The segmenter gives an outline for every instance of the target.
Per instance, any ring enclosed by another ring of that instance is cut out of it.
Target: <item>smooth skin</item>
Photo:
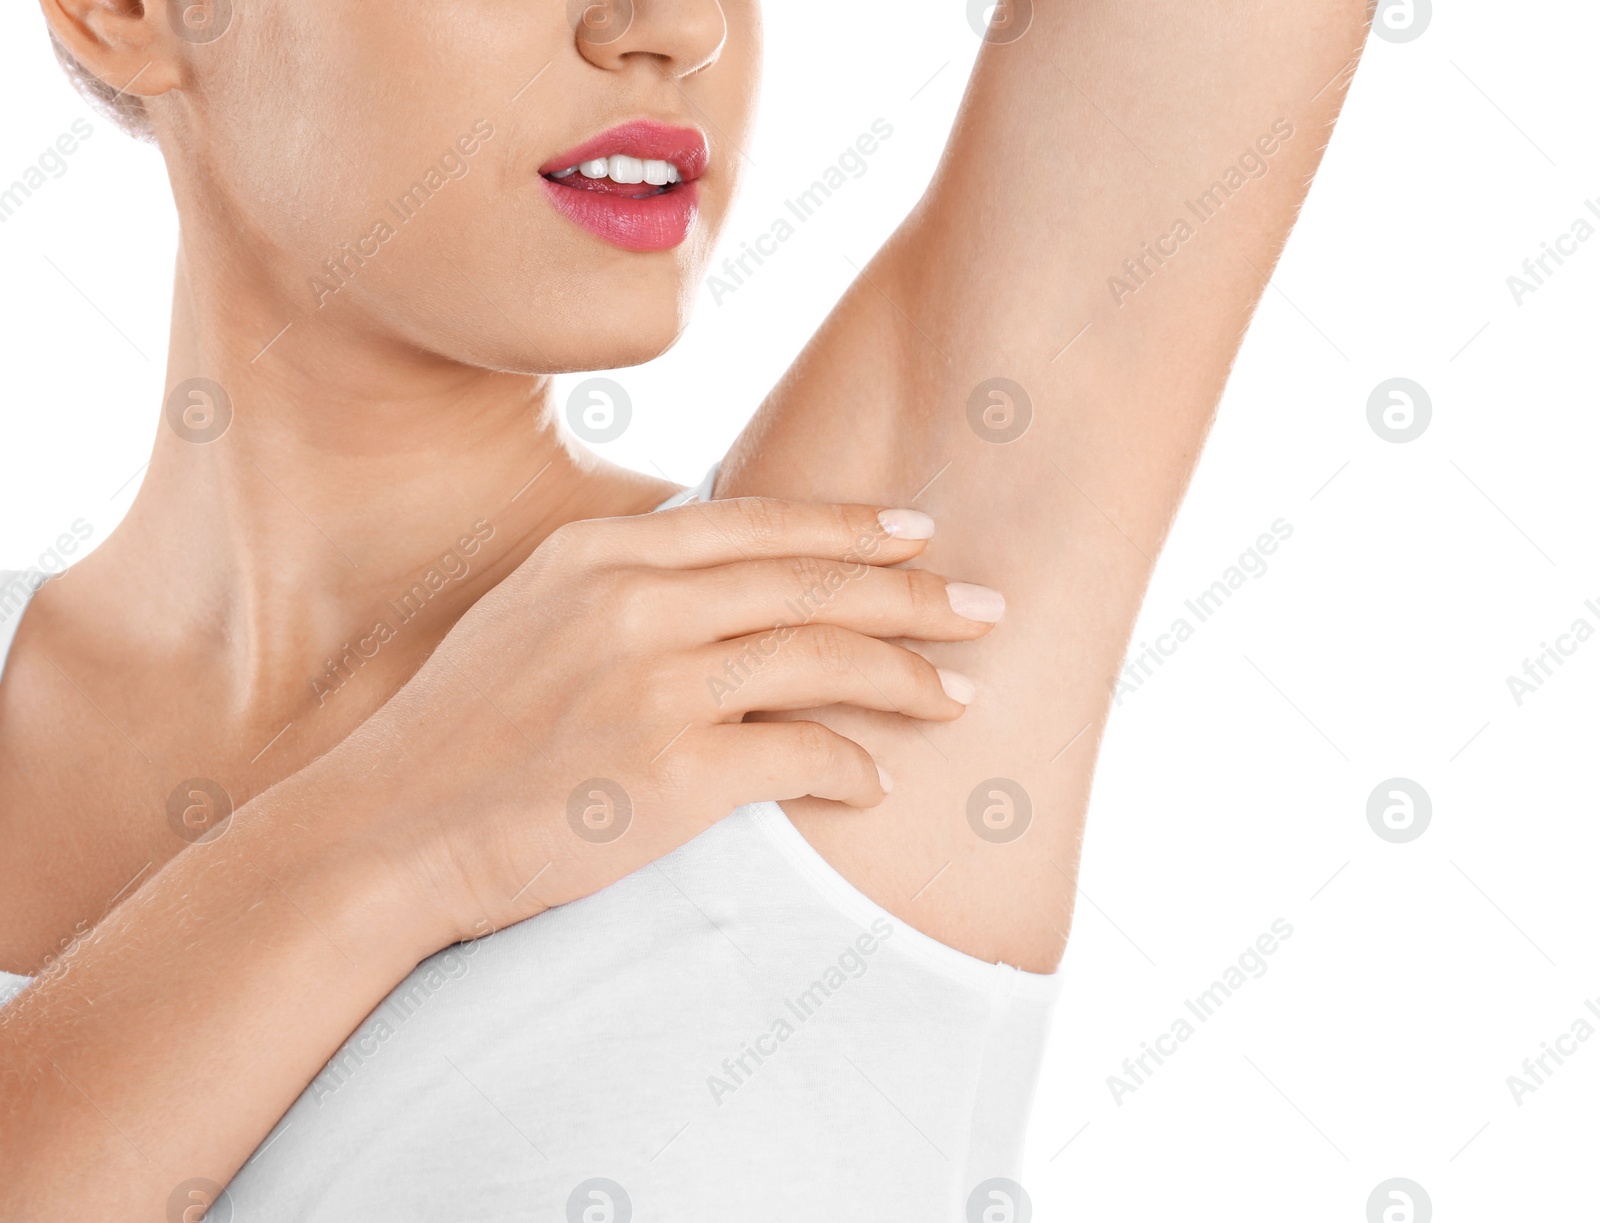
[[[164,153],[183,225],[169,362],[169,386],[194,375],[227,386],[239,406],[219,441],[193,446],[164,427],[135,506],[116,532],[64,580],[47,584],[22,624],[0,695],[0,836],[14,887],[0,898],[0,968],[49,971],[0,1016],[0,1210],[21,1214],[159,1218],[183,1179],[227,1180],[347,1034],[420,956],[594,889],[694,835],[739,801],[779,797],[801,831],[849,880],[912,925],[972,955],[1048,972],[1060,960],[1094,759],[1110,691],[1151,568],[1188,480],[1239,341],[1313,174],[1365,34],[1361,0],[1037,0],[1022,39],[984,48],[946,157],[923,202],[847,295],[729,453],[717,496],[775,498],[692,506],[642,519],[673,486],[600,463],[563,439],[546,375],[647,359],[672,344],[731,198],[758,68],[759,15],[752,0],[635,0],[633,25],[604,46],[573,37],[563,2],[457,0],[409,9],[404,22],[369,0],[261,0],[214,44],[174,36],[164,6],[134,0],[41,0],[56,32],[100,78],[143,97]],[[550,156],[623,119],[648,117],[703,126],[714,144],[700,222],[683,246],[639,256],[608,247],[558,217],[533,173]],[[411,226],[323,306],[306,280],[478,119],[495,130]],[[327,698],[307,681],[473,522],[494,531],[463,577]],[[1295,133],[1163,268],[1119,305],[1107,288],[1125,260],[1171,229],[1184,200],[1204,190],[1281,118]],[[719,707],[706,683],[821,567],[863,568],[859,541],[882,540],[857,580]],[[640,796],[634,828],[603,854],[569,832],[565,799],[584,778],[622,774]],[[240,804],[222,838],[189,847],[172,834],[166,798],[181,779],[208,776]],[[980,780],[1007,776],[1024,785],[1032,823],[1009,845],[975,837],[966,800]],[[1027,389],[1034,420],[1021,439],[989,441],[968,423],[974,386],[1004,376]],[[1005,592],[994,630],[955,613],[942,574]],[[901,502],[932,513],[931,544],[888,536],[877,512]],[[972,167],[1011,166],[1004,192]]]
[[[1047,972],[1059,962],[1067,939],[1094,763],[1139,605],[1203,445],[1238,348],[1317,168],[1368,32],[1365,0],[1235,0],[1219,5],[1162,0],[1037,0],[1026,36],[982,51],[940,167],[920,204],[860,276],[728,453],[718,495],[904,500],[933,514],[941,528],[920,563],[1005,591],[1006,621],[979,649],[927,648],[927,657],[970,673],[982,694],[957,726],[924,727],[849,709],[810,714],[866,746],[898,779],[893,796],[845,827],[818,798],[784,804],[801,831],[863,891],[910,924],[977,957]],[[994,776],[1018,781],[1033,801],[1033,826],[1016,841],[998,844],[972,835],[967,795]],[[995,377],[1020,384],[1032,403],[1032,424],[1017,441],[995,443],[968,422],[973,389]],[[1265,166],[1202,222],[1184,204],[1206,192],[1249,151]],[[1114,294],[1109,278],[1136,285],[1124,261],[1144,258],[1143,286]],[[1007,166],[1003,186],[972,167]],[[1259,150],[1281,120],[1294,133]],[[1161,239],[1170,252],[1161,264],[1143,254]],[[1180,217],[1197,232],[1173,238]]]
[[[815,722],[743,724],[744,713],[853,701],[932,722],[957,718],[963,710],[932,663],[880,636],[972,641],[991,626],[957,613],[936,574],[886,568],[918,556],[925,541],[892,532],[874,509],[741,500],[696,504],[644,518],[579,521],[563,526],[467,612],[399,693],[332,751],[243,806],[220,834],[179,852],[0,1014],[7,1169],[0,1193],[31,1218],[90,1203],[148,1214],[185,1166],[225,1181],[364,1014],[425,955],[591,893],[670,851],[745,801],[813,794],[861,806],[883,798],[878,771],[862,748]],[[776,664],[730,692],[707,683],[772,636],[786,600],[832,573],[842,582],[808,622],[783,635]],[[632,813],[600,810],[599,832],[619,817],[630,821],[617,839],[576,836],[570,812],[594,806],[596,777],[623,787]],[[83,1160],[83,1136],[113,1126],[96,1161]],[[925,527],[920,515],[889,514],[889,525]]]

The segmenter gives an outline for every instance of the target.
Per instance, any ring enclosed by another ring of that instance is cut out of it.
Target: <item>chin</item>
[[[548,317],[529,321],[524,334],[510,337],[527,372],[560,373],[622,368],[644,364],[662,355],[675,345],[690,321],[692,294],[686,291],[671,296],[637,292],[630,294],[597,293],[578,308],[565,311],[558,325]]]

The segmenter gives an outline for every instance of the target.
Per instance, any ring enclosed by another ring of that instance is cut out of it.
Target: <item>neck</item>
[[[417,650],[427,649],[454,620],[565,521],[647,511],[674,487],[604,463],[567,444],[551,404],[549,378],[478,370],[387,340],[380,342],[299,320],[280,333],[281,320],[235,292],[228,309],[211,309],[180,256],[167,380],[169,389],[201,376],[225,393],[169,396],[142,486],[122,525],[87,562],[95,589],[111,600],[133,589],[140,619],[131,630],[156,653],[200,657],[212,676],[225,677],[226,704],[238,711],[304,701],[325,663],[383,619],[405,623]],[[204,442],[207,424],[226,415],[232,418],[221,435]],[[187,424],[173,411],[192,405]]]

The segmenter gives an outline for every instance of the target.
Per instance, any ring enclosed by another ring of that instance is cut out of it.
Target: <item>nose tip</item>
[[[727,19],[718,0],[568,0],[568,14],[580,52],[598,67],[614,70],[624,67],[630,56],[653,57],[667,74],[678,79],[703,70],[716,61],[727,38]]]

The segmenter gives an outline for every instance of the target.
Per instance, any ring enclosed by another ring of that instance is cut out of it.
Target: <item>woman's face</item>
[[[171,168],[191,257],[226,269],[225,290],[310,327],[351,330],[478,366],[526,373],[613,367],[645,360],[667,349],[684,327],[700,274],[732,199],[759,78],[759,0],[256,0],[247,7],[212,1],[186,8],[196,36],[179,40],[189,87],[160,96],[152,107]]]

